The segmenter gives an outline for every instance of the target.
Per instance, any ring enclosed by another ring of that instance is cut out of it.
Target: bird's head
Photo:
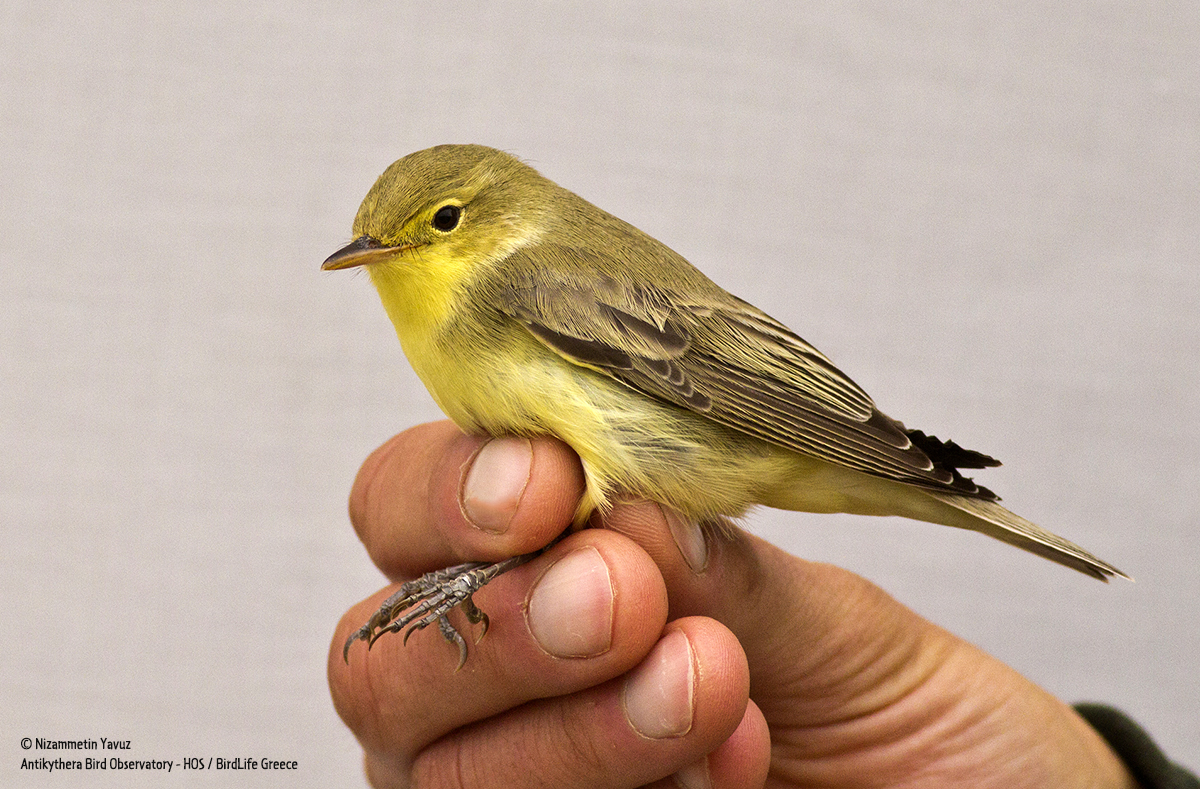
[[[539,236],[547,202],[546,194],[554,186],[531,168],[505,152],[479,145],[442,145],[410,154],[392,164],[378,179],[361,204],[353,225],[355,240],[329,257],[322,266],[326,271],[365,266],[378,286],[381,276],[404,276],[404,268],[452,281],[466,276],[474,269],[500,259]]]

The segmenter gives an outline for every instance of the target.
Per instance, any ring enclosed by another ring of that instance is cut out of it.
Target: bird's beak
[[[387,259],[409,247],[401,246],[386,246],[374,238],[364,235],[334,253],[326,259],[322,265],[322,270],[337,270],[367,265]]]

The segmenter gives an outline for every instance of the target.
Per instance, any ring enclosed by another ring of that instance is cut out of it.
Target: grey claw
[[[355,641],[362,640],[367,640],[370,636],[370,632],[368,628],[364,626],[352,634],[345,642],[343,650],[343,658],[345,663],[348,663],[348,653],[351,646]]]
[[[456,674],[465,664],[468,653],[468,649],[465,641],[461,635],[445,615],[438,618],[438,623],[439,629],[446,640],[457,645],[459,650],[459,660],[455,670]]]

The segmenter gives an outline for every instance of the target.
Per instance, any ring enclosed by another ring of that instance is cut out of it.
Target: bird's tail
[[[974,530],[1107,582],[1109,576],[1117,576],[1132,580],[1128,575],[1080,547],[1011,512],[996,502],[937,491],[921,491],[945,506],[936,520],[947,525]]]

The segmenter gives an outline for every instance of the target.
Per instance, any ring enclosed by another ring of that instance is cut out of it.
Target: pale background
[[[324,678],[327,641],[340,612],[383,584],[349,529],[344,500],[360,461],[390,434],[439,414],[410,371],[367,279],[318,271],[321,260],[346,241],[357,204],[380,171],[400,155],[441,142],[482,142],[518,153],[551,177],[673,246],[730,290],[768,310],[834,358],[896,418],[1006,460],[1005,468],[978,475],[1015,509],[1078,541],[1139,579],[1105,585],[978,536],[909,522],[757,512],[749,526],[802,556],[834,561],[872,578],[918,611],[989,650],[1065,699],[1114,702],[1147,726],[1174,758],[1200,768],[1197,605],[1200,497],[1200,6],[1194,3],[861,2],[529,4],[463,3],[112,2],[6,4],[0,15],[0,587],[0,783],[11,786],[361,786],[358,746],[333,713]],[[132,739],[135,758],[267,756],[300,760],[298,774],[53,775],[18,773],[24,737]]]

